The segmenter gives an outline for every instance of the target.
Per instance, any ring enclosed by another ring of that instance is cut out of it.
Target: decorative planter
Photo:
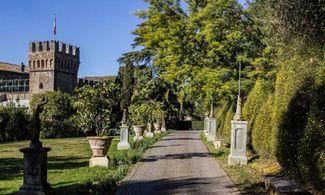
[[[92,157],[89,162],[89,166],[92,167],[97,166],[101,166],[108,167],[108,162],[107,153],[113,139],[113,137],[97,137],[93,136],[95,137],[87,137],[87,139],[91,148],[93,154]]]
[[[154,129],[155,129],[154,133],[161,133],[161,123],[154,123]]]
[[[133,125],[133,129],[135,133],[134,141],[139,141],[143,139],[143,131],[145,126],[143,125]]]
[[[152,124],[150,121],[147,126],[147,131],[146,129],[145,136],[148,137],[153,137],[154,136],[152,130]]]

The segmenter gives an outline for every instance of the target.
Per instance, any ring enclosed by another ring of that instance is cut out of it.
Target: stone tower
[[[54,41],[47,41],[43,42],[31,42],[29,45],[29,62],[30,72],[29,93],[30,100],[34,94],[48,91],[59,90],[67,93],[72,94],[74,89],[77,85],[77,75],[79,67],[80,61],[80,52],[79,48],[62,42]]]

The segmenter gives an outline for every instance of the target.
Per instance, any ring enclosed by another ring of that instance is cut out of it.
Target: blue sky
[[[140,0],[1,0],[0,13],[0,61],[17,64],[23,62],[27,64],[28,43],[31,41],[44,41],[53,39],[53,19],[55,13],[57,20],[57,33],[56,40],[73,44],[80,47],[81,51],[81,63],[78,76],[116,75],[119,67],[119,65],[116,61],[122,54],[131,50],[131,46],[133,39],[131,33],[141,21],[141,20],[132,15],[135,10],[147,8],[147,4]]]

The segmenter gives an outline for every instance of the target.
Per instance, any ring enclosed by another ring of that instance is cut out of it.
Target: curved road
[[[220,167],[215,160],[210,154],[200,139],[200,131],[177,131],[163,138],[150,149],[147,152],[144,159],[135,165],[131,171],[122,182],[119,187],[117,194],[125,195],[127,194],[134,195],[138,194],[144,195],[151,194],[208,194],[239,194],[238,189],[233,184],[224,171]]]

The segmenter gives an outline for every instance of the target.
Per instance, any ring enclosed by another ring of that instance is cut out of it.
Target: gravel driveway
[[[233,184],[224,171],[220,167],[215,160],[210,154],[200,139],[200,131],[177,131],[163,138],[150,149],[147,152],[144,159],[135,165],[127,176],[122,182],[118,189],[117,193],[122,195],[127,194],[133,195],[137,194],[141,195],[154,194],[223,194],[239,194],[238,190]]]

